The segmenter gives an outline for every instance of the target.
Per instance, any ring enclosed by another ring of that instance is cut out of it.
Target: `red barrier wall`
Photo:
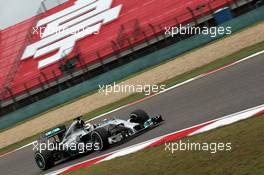
[[[86,37],[76,43],[83,65],[89,64],[99,59],[98,54],[99,52],[100,58],[104,58],[113,52],[111,41],[117,41],[117,38],[120,37],[120,28],[123,24],[125,32],[121,39],[126,40],[121,44],[121,48],[127,48],[129,44],[126,39],[130,37],[130,44],[135,44],[140,42],[146,38],[153,37],[156,33],[164,32],[164,28],[170,26],[174,26],[180,23],[185,23],[193,20],[193,16],[187,8],[191,9],[196,17],[213,11],[222,7],[230,4],[232,0],[217,0],[213,1],[209,0],[194,0],[190,1],[176,0],[119,0],[113,0],[112,7],[115,7],[121,4],[123,5],[118,19],[108,24],[102,26],[99,34]],[[10,98],[10,92],[3,89],[4,85],[8,85],[14,95],[24,92],[26,88],[33,88],[40,85],[40,81],[44,82],[51,79],[54,79],[54,75],[58,77],[62,75],[58,67],[61,62],[58,62],[42,69],[38,69],[38,61],[47,57],[47,55],[37,59],[31,58],[21,61],[20,58],[27,44],[33,43],[40,39],[38,35],[31,36],[30,31],[37,21],[44,17],[62,10],[63,9],[72,5],[74,2],[72,0],[64,4],[48,11],[45,13],[8,28],[1,31],[1,38],[0,73],[0,86],[3,93],[1,94],[0,98]],[[135,30],[135,25],[141,31],[138,35],[132,32]],[[153,25],[155,28],[155,33],[153,30],[149,24]],[[198,9],[203,5],[203,11]],[[71,53],[72,55],[76,54],[76,48],[75,51]],[[82,65],[78,64],[79,68]]]

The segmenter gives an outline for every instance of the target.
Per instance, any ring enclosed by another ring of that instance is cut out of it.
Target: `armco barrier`
[[[213,38],[209,36],[205,35],[197,35],[190,38],[150,54],[125,65],[122,66],[82,83],[39,101],[20,109],[12,113],[6,115],[0,118],[0,129],[6,128],[16,123],[34,116],[40,113],[69,101],[86,94],[98,88],[98,85],[109,84],[115,81],[117,81],[128,76],[146,68],[160,63],[164,61],[168,60],[181,54],[192,49],[199,47],[212,41],[223,37],[223,35],[219,35]],[[261,21],[264,20],[264,7],[260,7],[252,11],[222,24],[221,26],[231,26],[233,32],[239,31],[240,29],[244,28]]]

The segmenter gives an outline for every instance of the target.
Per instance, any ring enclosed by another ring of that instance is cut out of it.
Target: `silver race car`
[[[146,131],[159,125],[164,121],[161,115],[151,117],[144,111],[139,109],[132,112],[129,116],[129,120],[115,119],[117,118],[109,119],[104,119],[100,124],[94,124],[86,123],[79,117],[73,121],[71,125],[67,128],[63,125],[57,127],[44,133],[40,138],[34,145],[35,151],[35,161],[37,165],[41,170],[45,170],[53,166],[58,162],[74,156],[94,151],[101,151],[106,149],[115,144],[122,143],[128,139],[136,136]]]

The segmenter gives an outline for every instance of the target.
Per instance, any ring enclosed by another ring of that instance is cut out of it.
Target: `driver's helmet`
[[[91,131],[94,130],[94,126],[93,125],[89,123],[85,123],[85,128],[87,131]]]
[[[74,120],[77,122],[76,125],[77,129],[80,129],[84,127],[85,123],[81,118],[81,116],[78,117]]]

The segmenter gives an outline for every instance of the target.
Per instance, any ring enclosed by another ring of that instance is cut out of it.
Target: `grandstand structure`
[[[0,116],[6,114],[47,97],[90,79],[108,71],[119,67],[154,51],[165,47],[192,36],[190,35],[179,35],[172,37],[164,33],[167,27],[183,25],[196,26],[201,27],[206,26],[210,27],[218,25],[213,18],[216,11],[224,7],[229,7],[234,16],[238,16],[251,10],[264,3],[259,0],[190,0],[186,1],[176,0],[135,0],[131,1],[127,0],[113,0],[110,7],[123,6],[117,19],[105,24],[98,33],[84,37],[77,41],[74,46],[66,49],[62,53],[61,59],[43,68],[38,67],[38,62],[56,53],[59,50],[54,50],[49,53],[36,58],[30,57],[26,59],[21,59],[27,47],[41,40],[40,32],[34,32],[34,28],[40,20],[60,12],[73,6],[77,0],[70,0],[57,6],[50,8],[43,2],[36,16],[7,28],[0,31],[0,37],[1,42],[0,49]]]

